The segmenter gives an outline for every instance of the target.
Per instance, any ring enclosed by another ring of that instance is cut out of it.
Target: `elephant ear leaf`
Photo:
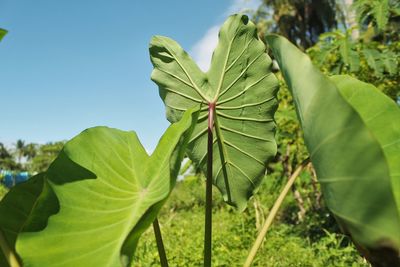
[[[305,142],[322,188],[324,197],[329,208],[333,213],[342,227],[352,238],[367,258],[377,266],[400,266],[400,260],[400,168],[400,111],[397,105],[373,87],[348,76],[338,76],[330,80],[313,66],[309,58],[283,37],[269,35],[267,40],[279,65],[285,80],[291,90],[299,119],[303,129]]]
[[[179,120],[185,110],[202,103],[203,107],[188,146],[188,155],[192,161],[206,172],[207,146],[207,129],[208,107],[215,107],[215,114],[213,154],[213,182],[220,190],[226,202],[242,210],[246,207],[247,201],[258,187],[264,177],[268,160],[276,154],[276,143],[274,138],[275,126],[273,115],[277,107],[276,95],[279,83],[271,71],[271,60],[265,52],[265,44],[258,38],[256,26],[244,15],[233,15],[222,25],[219,35],[219,42],[214,52],[210,68],[207,73],[203,73],[192,59],[176,42],[169,38],[158,36],[152,38],[150,45],[150,54],[154,69],[151,76],[153,81],[158,84],[160,95],[166,106],[167,119],[171,122]]]
[[[184,114],[181,121],[171,125],[161,139],[153,154],[149,156],[134,133],[105,127],[98,127],[87,129],[66,144],[60,154],[45,173],[45,177],[58,200],[60,211],[48,218],[47,226],[41,231],[29,228],[18,235],[16,245],[17,252],[23,260],[24,266],[131,266],[138,239],[143,232],[153,221],[162,205],[172,190],[185,147],[193,127],[192,122],[197,120],[197,114],[190,110]]]
[[[359,114],[368,128],[373,134],[379,143],[385,155],[388,166],[390,170],[390,175],[394,196],[400,214],[400,108],[395,102],[372,85],[358,80],[346,75],[336,75],[330,78],[335,84],[344,98]]]
[[[43,229],[47,224],[47,219],[49,214],[55,214],[58,210],[58,201],[44,177],[44,174],[38,174],[27,181],[14,186],[0,202],[0,240],[1,246],[0,253],[0,266],[9,266],[9,262],[19,260],[16,258],[15,245],[18,234],[24,231],[38,231]]]

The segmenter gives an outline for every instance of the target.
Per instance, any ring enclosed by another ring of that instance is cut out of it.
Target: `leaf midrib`
[[[221,77],[220,78],[216,92],[216,93],[212,101],[214,103],[216,103],[219,97],[219,93],[221,89],[226,72],[226,68],[229,57],[230,56],[231,48],[233,42],[236,37],[236,33],[233,38],[230,40],[227,51],[226,56],[224,63],[224,64]]]

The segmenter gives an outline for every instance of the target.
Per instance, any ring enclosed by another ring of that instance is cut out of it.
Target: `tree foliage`
[[[400,42],[381,42],[372,40],[367,41],[362,38],[369,33],[363,31],[360,38],[355,40],[352,38],[351,29],[345,32],[338,30],[335,31],[326,33],[321,35],[320,40],[317,44],[308,50],[308,54],[312,57],[314,62],[320,67],[322,71],[328,74],[349,74],[362,80],[373,84],[379,89],[395,100],[400,96],[400,89],[398,85],[400,81],[399,69],[400,63]]]
[[[0,169],[7,170],[17,170],[21,169],[21,165],[16,162],[12,152],[2,143],[0,143]]]
[[[369,27],[373,27],[376,34],[378,34],[382,37],[389,37],[391,41],[399,40],[398,32],[400,25],[400,5],[399,1],[393,0],[358,0],[354,2],[353,8],[356,10],[358,22],[364,30],[368,29]]]
[[[8,170],[16,172],[20,172],[27,171],[31,174],[33,174],[45,171],[56,157],[61,150],[65,143],[64,141],[53,142],[45,143],[47,144],[26,143],[22,140],[17,140],[13,147],[9,148],[4,145],[5,144],[0,143],[0,169],[4,170]]]
[[[56,157],[61,150],[65,143],[66,142],[60,141],[58,142],[50,142],[46,144],[42,145],[29,144],[26,148],[25,154],[28,158],[27,166],[29,171],[33,173],[37,173],[45,171],[49,166],[50,164]]]
[[[314,61],[326,74],[349,74],[363,81],[374,84],[375,86],[396,101],[400,96],[400,89],[398,85],[400,81],[399,69],[400,61],[400,41],[398,32],[400,28],[400,5],[398,1],[384,0],[360,0],[354,2],[352,8],[356,11],[356,15],[358,19],[358,24],[356,28],[350,28],[346,30],[340,29],[322,34],[320,36],[319,42],[307,51]],[[355,38],[352,32],[355,30],[359,31],[359,35]]]
[[[308,48],[316,43],[320,34],[334,29],[340,24],[343,14],[339,4],[334,0],[308,0],[304,1],[294,0],[264,0],[259,8],[255,13],[254,17],[262,33],[277,33],[286,37],[293,43],[304,49]]]

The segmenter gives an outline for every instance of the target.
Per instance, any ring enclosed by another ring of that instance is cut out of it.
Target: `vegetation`
[[[121,265],[121,258],[124,265],[129,264],[141,233],[152,223],[174,184],[185,146],[185,138],[189,138],[192,124],[192,115],[189,111],[181,121],[170,126],[152,155],[148,156],[135,134],[105,127],[96,127],[87,130],[67,143],[60,154],[45,173],[37,175],[29,180],[30,186],[26,183],[12,189],[2,202],[0,213],[8,212],[12,218],[16,218],[13,212],[33,213],[41,217],[28,224],[30,217],[11,220],[1,217],[0,222],[10,246],[16,247],[25,265],[51,266],[55,261],[60,265],[101,266],[107,263],[111,266]],[[18,210],[13,209],[13,203],[17,202],[27,190],[32,197],[25,199]],[[40,238],[29,232],[43,230]],[[54,245],[54,240],[58,240],[57,250],[50,250]],[[79,246],[74,245],[78,236],[80,240]],[[93,152],[98,160],[93,163]],[[90,218],[91,223],[81,218]],[[98,244],[98,248],[93,250],[94,244]],[[89,238],[96,235],[96,239]],[[114,251],[121,251],[122,255]],[[52,215],[48,222],[47,218]],[[38,250],[33,248],[43,248]]]
[[[359,23],[353,27],[345,31],[341,30],[337,30],[320,35],[320,40],[316,45],[308,50],[308,52],[315,62],[325,73],[332,74],[348,74],[361,80],[372,84],[396,101],[400,96],[400,90],[398,85],[400,81],[399,71],[400,57],[400,39],[398,33],[400,26],[399,15],[400,17],[400,6],[398,2],[394,1],[356,1],[354,6]]]
[[[256,22],[262,37],[267,33],[279,33],[304,50],[314,45],[318,40],[319,35],[325,32],[335,29],[342,24],[343,16],[343,11],[340,7],[339,1],[331,0],[310,0],[306,1],[288,0],[263,0],[261,5],[254,13],[254,21]]]
[[[24,140],[17,140],[13,148],[8,148],[2,143],[0,143],[0,170],[8,170],[16,172],[21,172],[26,171],[32,174],[34,174],[45,171],[49,167],[50,163],[54,160],[61,150],[65,143],[66,142],[51,142],[41,145],[33,143],[25,144]]]
[[[283,74],[295,99],[298,116],[304,131],[304,138],[328,206],[335,216],[344,231],[348,233],[363,251],[366,257],[376,266],[395,266],[400,263],[397,256],[388,257],[382,255],[382,250],[389,250],[389,254],[397,255],[400,243],[400,215],[398,205],[400,191],[396,186],[399,170],[398,160],[400,148],[399,142],[400,128],[397,123],[400,119],[400,109],[394,102],[371,85],[363,83],[348,76],[334,76],[329,80],[313,67],[309,59],[285,39],[277,36],[268,36],[267,39],[281,68],[285,70]],[[387,244],[381,244],[382,240],[386,240]],[[307,74],[308,80],[302,79]],[[318,134],[313,130],[318,128]],[[360,203],[354,206],[350,203]]]
[[[245,265],[300,266],[369,266],[356,252],[353,242],[361,254],[374,266],[400,266],[400,213],[399,182],[400,129],[397,123],[400,119],[400,110],[393,100],[398,100],[398,52],[398,38],[392,28],[397,26],[398,5],[390,1],[359,1],[355,5],[358,23],[337,19],[348,11],[333,1],[322,1],[327,17],[315,14],[317,1],[309,1],[303,8],[294,1],[264,1],[266,7],[273,7],[272,25],[309,53],[326,74],[349,74],[363,78],[362,68],[373,71],[369,79],[393,99],[388,98],[373,86],[348,76],[340,75],[329,78],[312,65],[309,58],[283,37],[261,33],[281,71],[275,79],[270,58],[266,55],[264,43],[258,39],[255,25],[242,15],[232,15],[221,28],[219,44],[215,51],[210,71],[203,74],[184,50],[172,39],[156,36],[149,47],[154,70],[151,78],[159,85],[161,97],[166,105],[168,119],[173,123],[164,135],[153,155],[149,157],[134,134],[103,127],[89,128],[67,143],[50,167],[43,163],[44,171],[12,189],[0,203],[0,226],[0,266],[48,266],[55,262],[61,266],[81,266],[94,265],[127,266],[176,265],[233,266],[242,264],[257,234],[257,240],[263,240],[270,225],[270,218],[264,220],[282,188],[293,190],[283,204],[275,201],[274,212],[282,205],[272,231],[263,244],[255,242]],[[4,162],[15,156],[18,169],[23,167],[22,159],[31,157],[32,163],[39,155],[32,146],[24,152],[25,143],[19,140],[13,156],[3,148]],[[193,163],[194,172],[178,183],[167,204],[185,152]],[[278,149],[274,141],[276,98],[281,102],[276,115]],[[212,198],[212,183],[223,195]],[[319,35],[337,26],[340,21],[345,27]],[[155,241],[147,229],[153,222]],[[295,23],[288,30],[283,27],[285,21]],[[262,179],[266,170],[271,173],[268,180]],[[282,89],[277,96],[277,83],[282,83]],[[199,223],[205,207],[204,224]],[[348,236],[339,235],[339,226]]]
[[[312,190],[304,188],[301,192],[306,198],[306,208],[307,216],[305,220],[299,221],[297,214],[297,201],[291,194],[287,197],[270,232],[258,254],[253,266],[369,266],[356,250],[347,237],[340,233],[333,219],[322,206],[317,210],[309,204],[314,198]],[[202,266],[202,234],[203,224],[205,180],[204,176],[187,175],[182,181],[178,182],[168,201],[162,209],[159,217],[168,259],[171,266]],[[213,204],[214,226],[213,242],[214,246],[213,255],[213,266],[242,266],[249,250],[263,222],[264,218],[281,189],[280,182],[281,177],[276,174],[272,174],[261,184],[260,189],[250,201],[247,209],[242,213],[238,213],[235,209],[224,204],[222,197],[215,191],[215,196]],[[159,260],[153,234],[150,228],[143,235],[139,242],[136,254],[136,263],[132,266],[159,266]],[[295,183],[299,186],[311,179],[304,172]]]

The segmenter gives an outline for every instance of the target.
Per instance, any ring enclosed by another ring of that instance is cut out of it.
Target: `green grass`
[[[305,219],[300,222],[297,218],[297,207],[293,197],[289,195],[276,220],[267,235],[262,247],[258,253],[253,266],[283,267],[292,266],[369,266],[356,250],[348,238],[340,233],[329,213],[323,207],[315,213],[308,207]],[[169,200],[162,210],[159,219],[170,266],[202,266],[204,214],[204,183],[192,176],[187,179],[178,183]],[[245,212],[239,214],[232,208],[223,203],[218,192],[214,190],[213,227],[213,266],[242,266],[249,250],[257,235],[257,222],[254,201],[258,204],[258,211],[265,214],[257,216],[260,222],[264,217],[279,191],[275,182],[271,178],[250,202]],[[153,231],[151,227],[145,232],[140,241],[136,254],[136,263],[132,266],[160,266]],[[265,192],[271,192],[275,187],[276,193],[269,195]]]

